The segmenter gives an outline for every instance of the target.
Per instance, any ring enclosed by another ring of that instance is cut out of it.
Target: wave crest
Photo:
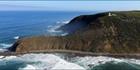
[[[19,70],[32,69],[40,69],[53,70],[58,69],[62,70],[63,68],[63,70],[70,69],[77,70],[75,69],[84,70],[89,70],[93,69],[93,70],[99,67],[105,67],[107,66],[108,68],[108,64],[115,66],[115,64],[118,68],[122,67],[119,65],[124,65],[129,67],[132,68],[136,68],[136,70],[139,68],[140,68],[140,60],[138,59],[132,59],[116,58],[101,56],[92,57],[94,56],[77,57],[79,56],[75,57],[68,57],[67,59],[67,55],[59,54],[55,55],[57,54],[46,54],[40,53],[42,54],[27,54],[16,56],[6,56],[8,57],[1,56],[0,63],[0,70],[4,67],[6,68],[10,67],[14,67],[11,65],[13,65],[17,66],[16,65],[20,64],[20,66],[18,66],[18,68]],[[125,67],[126,69],[128,68],[126,67]],[[100,69],[103,70],[105,69]]]
[[[64,36],[68,34],[69,33],[62,32],[64,31],[60,30],[57,29],[64,25],[70,22],[68,21],[61,21],[63,22],[58,21],[58,23],[57,21],[55,25],[49,25],[47,31],[48,32],[52,35],[59,35]]]
[[[113,63],[114,64],[122,63],[133,64],[140,65],[140,60],[136,59],[128,59],[120,58],[116,58],[101,56],[94,57],[90,56],[85,56],[87,57],[78,57],[72,58],[72,62],[74,62],[83,66],[84,68],[89,69],[93,68],[100,65],[105,64],[109,62]]]
[[[20,38],[20,36],[15,36],[14,39],[16,39],[16,40]]]
[[[7,48],[13,45],[13,44],[1,43],[0,42],[0,47]]]
[[[13,67],[12,65],[15,65],[15,67],[17,63],[17,65],[20,64],[20,66],[18,66],[18,68],[19,70],[30,69],[36,69],[47,70],[62,69],[76,69],[85,70],[84,68],[74,63],[69,62],[61,58],[60,57],[53,54],[24,54],[26,55],[14,56],[10,56],[0,59],[0,70],[4,67],[6,68]],[[23,64],[27,64],[25,65],[23,67]],[[4,64],[6,65],[3,65]]]

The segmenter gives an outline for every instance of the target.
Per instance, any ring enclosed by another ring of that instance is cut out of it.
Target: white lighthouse
[[[112,16],[112,15],[109,11],[108,16]]]
[[[118,16],[115,14],[113,14],[109,12],[108,15],[109,16]]]

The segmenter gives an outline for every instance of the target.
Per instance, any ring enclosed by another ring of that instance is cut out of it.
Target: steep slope
[[[33,51],[45,50],[52,49],[59,49],[74,50],[85,51],[101,53],[140,53],[140,19],[140,12],[138,11],[126,11],[122,12],[109,12],[101,13],[93,15],[85,15],[79,16],[73,19],[70,23],[65,25],[60,28],[61,29],[71,34],[61,37],[44,37],[46,36],[33,37],[22,39],[17,42],[10,48],[8,48],[12,51],[20,52]]]

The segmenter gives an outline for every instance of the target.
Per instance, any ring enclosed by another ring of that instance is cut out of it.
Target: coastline
[[[139,37],[140,39],[139,27],[137,26],[140,26],[138,22],[139,20],[139,18],[140,12],[132,11],[125,11],[120,12],[110,12],[118,16],[108,16],[109,12],[100,13],[91,15],[81,15],[74,18],[67,24],[64,25],[57,29],[68,33],[70,35],[62,36],[49,36],[51,37],[45,36],[36,36],[25,38],[19,39],[9,48],[7,49],[12,52],[8,52],[0,53],[0,55],[5,56],[20,55],[32,53],[55,53],[68,54],[72,54],[69,56],[75,56],[73,55],[80,56],[105,56],[119,58],[131,58],[140,59],[140,50]],[[129,22],[126,23],[127,20],[131,21],[128,23]],[[136,19],[134,20],[130,20],[128,19]],[[88,52],[83,52],[86,51]]]
[[[48,54],[52,53],[51,54],[59,53],[62,54],[66,54],[72,56],[72,57],[77,56],[83,57],[86,56],[104,56],[118,58],[129,58],[140,59],[140,54],[138,53],[129,53],[131,54],[127,53],[99,53],[85,52],[81,51],[67,50],[46,50],[48,51],[44,50],[40,50],[42,51],[38,51],[24,52],[20,53],[22,52],[18,53],[20,52],[0,52],[0,56],[6,56],[4,57],[9,56],[15,56],[27,54],[32,54],[30,53],[35,54],[44,53],[44,54],[48,53]]]

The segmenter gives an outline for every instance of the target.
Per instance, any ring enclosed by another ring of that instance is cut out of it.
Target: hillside
[[[69,33],[69,35],[60,37],[54,36],[50,37],[44,36],[33,37],[25,38],[18,40],[13,46],[9,48],[9,50],[17,52],[23,52],[44,50],[53,49],[57,49],[64,50],[62,49],[68,50],[72,50],[85,51],[99,53],[140,53],[140,19],[140,12],[138,11],[122,11],[118,12],[109,12],[101,13],[90,15],[82,15],[77,17],[70,21],[71,22],[65,25],[58,29],[61,29]]]

